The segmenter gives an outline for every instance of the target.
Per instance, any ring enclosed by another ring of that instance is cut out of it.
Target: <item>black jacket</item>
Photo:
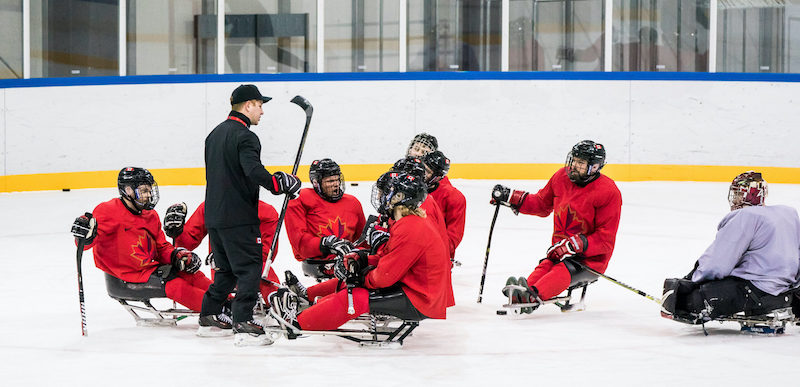
[[[271,174],[267,172],[260,160],[261,144],[256,134],[249,130],[250,121],[245,115],[232,110],[229,118],[217,126],[207,137],[205,143],[206,186],[205,205],[205,224],[207,228],[224,228],[244,225],[259,224],[257,209],[258,205],[259,185],[273,190],[273,180]],[[238,118],[241,122],[230,117]]]

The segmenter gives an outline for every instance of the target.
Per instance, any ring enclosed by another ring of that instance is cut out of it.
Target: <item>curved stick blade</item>
[[[310,116],[313,112],[313,108],[310,103],[307,99],[299,95],[297,95],[289,102],[291,102],[301,107],[305,112],[307,116]]]

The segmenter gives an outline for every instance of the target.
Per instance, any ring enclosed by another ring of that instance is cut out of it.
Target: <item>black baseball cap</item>
[[[251,100],[261,100],[264,104],[272,99],[269,97],[263,96],[255,85],[251,84],[242,84],[235,89],[232,94],[230,99],[231,101],[231,105],[233,105]]]

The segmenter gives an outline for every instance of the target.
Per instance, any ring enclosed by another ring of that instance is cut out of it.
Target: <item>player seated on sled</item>
[[[298,198],[289,202],[285,218],[286,230],[295,258],[302,263],[304,273],[320,281],[333,278],[333,264],[337,253],[347,253],[354,247],[352,243],[360,236],[366,222],[361,203],[356,197],[345,193],[345,180],[339,165],[329,157],[311,162],[309,173],[309,180],[314,188],[302,188],[298,193]]]
[[[716,238],[697,261],[693,270],[682,279],[671,278],[665,280],[662,309],[661,313],[663,317],[690,324],[700,324],[713,320],[723,320],[734,315],[755,316],[763,315],[791,305],[793,289],[800,279],[800,219],[795,208],[779,205],[766,206],[767,183],[759,172],[749,171],[735,177],[729,188],[728,199],[731,211],[719,223]]]
[[[391,315],[408,320],[420,320],[426,318],[445,319],[450,263],[448,253],[433,225],[425,220],[425,212],[418,207],[426,197],[426,187],[423,179],[401,173],[391,180],[388,191],[379,198],[378,212],[389,217],[389,238],[374,256],[363,250],[355,250],[338,260],[336,274],[348,284],[346,289],[330,288],[331,294],[323,297],[303,311],[298,313],[299,297],[286,287],[271,295],[271,314],[289,331],[318,331],[335,330],[347,322],[365,313]]]
[[[92,249],[96,266],[107,274],[107,287],[111,296],[117,299],[134,300],[147,300],[158,297],[167,297],[194,311],[199,311],[204,293],[212,282],[200,271],[201,261],[197,255],[183,248],[175,248],[166,241],[158,215],[153,209],[158,201],[158,187],[151,173],[143,168],[128,167],[121,170],[118,177],[119,197],[100,204],[92,212],[78,217],[72,225],[72,232],[78,242],[82,241],[84,250]]]
[[[510,277],[506,285],[518,285],[525,289],[517,294],[510,294],[507,288],[503,293],[521,303],[540,304],[542,300],[550,300],[569,288],[578,272],[573,266],[572,270],[563,260],[570,257],[600,273],[605,272],[614,249],[620,217],[622,201],[620,192],[613,180],[599,172],[605,164],[606,153],[604,145],[587,140],[575,144],[567,155],[565,166],[554,173],[546,185],[535,194],[520,190],[514,190],[499,184],[493,188],[490,204],[509,206],[515,214],[523,213],[543,217],[553,214],[554,227],[551,247],[547,250],[546,259],[541,260],[528,277]],[[525,308],[523,312],[530,313],[534,308]]]

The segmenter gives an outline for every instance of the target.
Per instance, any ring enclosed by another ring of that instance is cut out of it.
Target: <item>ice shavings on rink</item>
[[[554,306],[544,306],[526,317],[497,316],[495,312],[505,300],[499,291],[509,275],[528,276],[549,245],[553,219],[513,214],[502,208],[493,237],[483,302],[476,303],[492,208],[488,203],[491,188],[497,181],[453,180],[468,199],[466,232],[455,257],[464,264],[453,271],[453,282],[457,305],[448,310],[448,320],[425,320],[399,350],[363,348],[337,337],[310,337],[291,341],[283,339],[268,347],[236,348],[230,338],[196,338],[196,318],[185,319],[175,327],[138,327],[118,303],[107,296],[102,272],[94,266],[90,251],[84,257],[83,269],[89,337],[81,337],[74,243],[68,228],[76,216],[117,195],[116,188],[0,194],[0,257],[3,322],[0,331],[0,372],[5,386],[141,386],[168,385],[191,386],[218,385],[256,386],[375,385],[379,386],[444,385],[470,386],[527,385],[672,385],[679,383],[726,385],[761,384],[770,381],[792,385],[797,380],[800,355],[800,327],[790,326],[782,336],[754,336],[739,333],[737,324],[708,323],[709,336],[705,338],[700,327],[684,325],[660,318],[658,304],[602,279],[588,288],[585,311],[563,314]],[[618,184],[623,196],[622,217],[615,251],[606,274],[659,297],[664,277],[684,276],[714,237],[717,224],[727,211],[727,183],[691,183],[639,182]],[[204,188],[161,186],[160,216],[169,204],[185,200],[192,212],[203,199]],[[786,204],[800,209],[800,186],[771,184],[767,204]],[[284,232],[275,266],[277,273],[289,269],[301,273]],[[370,182],[346,188],[361,201],[366,213],[375,213],[369,205]],[[499,181],[510,187],[537,191],[545,181]],[[282,199],[262,190],[261,198],[279,209]],[[207,249],[206,241],[197,250],[202,257]],[[300,279],[308,286],[312,283],[306,276]]]

